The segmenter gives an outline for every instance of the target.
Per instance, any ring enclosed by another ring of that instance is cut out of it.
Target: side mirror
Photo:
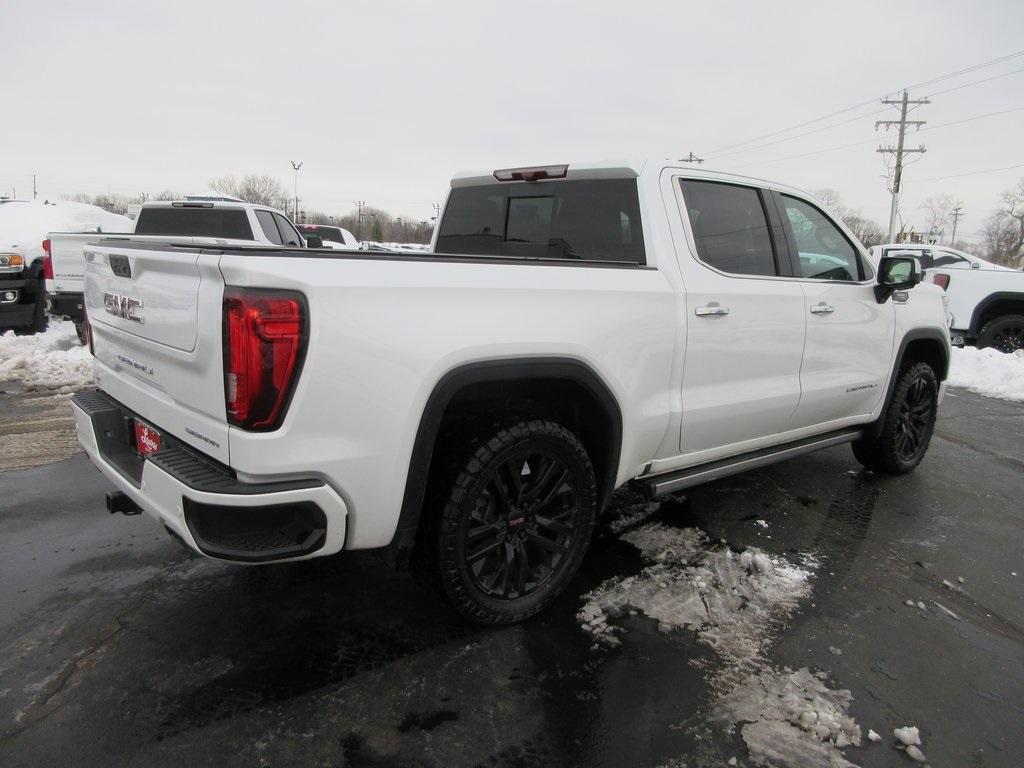
[[[307,248],[324,248],[323,239],[319,236],[314,235],[310,235],[305,238]]]
[[[910,289],[922,281],[922,270],[918,259],[910,256],[885,256],[880,261],[877,274],[877,284],[874,289],[877,303],[884,303],[894,292]]]
[[[971,262],[970,267],[972,269],[980,269],[982,265],[978,262],[974,261],[975,262]]]

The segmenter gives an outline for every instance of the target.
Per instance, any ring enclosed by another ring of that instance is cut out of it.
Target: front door
[[[788,194],[775,194],[776,200],[791,249],[793,269],[801,279],[808,325],[800,379],[802,394],[799,405],[789,425],[791,429],[823,425],[838,420],[870,414],[882,398],[891,363],[894,338],[894,312],[892,300],[880,305],[875,298],[870,269],[853,244],[830,217],[810,202]]]

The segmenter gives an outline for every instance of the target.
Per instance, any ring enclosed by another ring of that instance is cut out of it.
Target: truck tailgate
[[[221,461],[228,462],[228,432],[225,411],[221,342],[223,282],[217,266],[219,254],[203,254],[199,248],[157,246],[111,242],[91,245],[86,249],[85,302],[96,358],[96,374],[98,386],[158,429],[164,430]]]

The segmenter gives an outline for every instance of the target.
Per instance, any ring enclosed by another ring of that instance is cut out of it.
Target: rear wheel
[[[991,347],[1006,353],[1011,353],[1024,348],[1024,315],[1006,315],[992,320],[985,324],[978,336],[977,344],[978,348]]]
[[[881,424],[877,436],[861,438],[852,444],[855,457],[864,467],[893,474],[902,474],[912,471],[922,460],[928,448],[933,431],[937,413],[938,393],[938,381],[934,371],[927,363],[917,363],[903,369],[894,388],[891,400],[881,418]]]
[[[445,595],[458,611],[471,620],[488,624],[513,623],[540,611],[558,596],[577,571],[589,543],[595,521],[597,491],[593,468],[584,448],[576,436],[560,424],[544,420],[522,420],[502,428],[494,427],[479,432],[456,467],[453,481],[447,486],[436,532],[437,572]]]

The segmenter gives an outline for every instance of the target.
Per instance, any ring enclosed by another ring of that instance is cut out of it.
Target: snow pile
[[[1003,353],[991,348],[980,349],[969,347],[965,348],[953,348],[948,382],[950,386],[965,388],[982,395],[1024,403],[1024,350],[1018,350],[1010,354]]]
[[[80,203],[64,201],[54,202],[35,200],[31,201],[12,201],[0,204],[0,249],[12,249],[22,254],[28,263],[38,257],[43,257],[42,241],[47,238],[48,233],[61,231],[84,232],[101,230],[105,232],[133,232],[134,224],[129,218],[108,212],[96,206]]]
[[[753,675],[719,700],[717,717],[730,723],[742,723],[741,735],[756,765],[807,766],[828,766],[832,768],[852,768],[853,764],[847,761],[839,750],[862,743],[861,729],[847,713],[853,697],[848,690],[831,690],[824,683],[824,673],[812,674],[806,667],[796,671],[764,669]]]
[[[696,632],[699,640],[714,649],[729,662],[742,664],[756,660],[774,625],[787,616],[810,591],[808,579],[811,573],[752,547],[740,554],[722,546],[712,547],[704,533],[694,528],[678,529],[651,522],[625,534],[621,538],[637,547],[647,565],[639,574],[621,579],[611,579],[587,595],[579,616],[583,626],[600,645],[618,645],[618,628],[608,621],[629,612],[639,612],[657,621],[661,630],[666,632],[688,627]]]
[[[30,389],[54,389],[70,391],[84,387],[91,383],[93,378],[93,360],[88,350],[79,344],[74,325],[68,321],[51,320],[48,331],[34,335],[16,336],[12,330],[0,335],[0,383],[18,382]]]
[[[766,663],[764,655],[776,631],[811,592],[810,578],[817,564],[813,557],[804,555],[801,567],[752,547],[738,554],[722,544],[712,544],[702,530],[646,523],[620,537],[637,548],[646,566],[636,576],[609,579],[586,596],[577,618],[599,648],[620,646],[622,629],[614,621],[625,614],[643,614],[657,621],[660,631],[669,632],[688,627],[700,642],[712,648],[725,664],[710,672],[709,682],[716,696],[712,705],[714,721],[739,728],[753,764],[797,768],[813,765],[834,768],[854,768],[840,750],[862,744],[861,729],[847,711],[853,698],[848,690],[832,690],[825,684],[825,674],[812,674],[807,668],[777,670]],[[634,519],[652,511],[638,504],[626,517]]]

